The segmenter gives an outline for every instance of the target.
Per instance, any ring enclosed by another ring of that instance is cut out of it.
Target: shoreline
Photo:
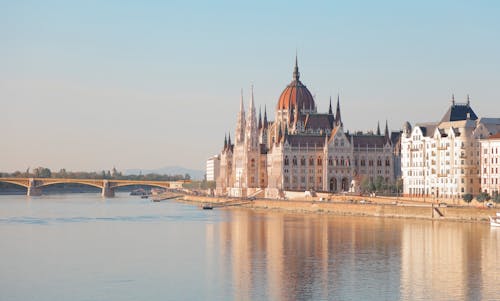
[[[295,213],[318,214],[324,214],[336,216],[349,216],[395,218],[403,218],[429,220],[482,223],[489,223],[489,216],[494,216],[499,208],[482,208],[458,206],[454,206],[440,207],[431,203],[413,203],[405,204],[401,203],[395,204],[396,200],[392,202],[368,203],[352,203],[341,200],[317,201],[319,200],[277,200],[261,199],[249,200],[221,197],[212,197],[187,195],[182,198],[177,199],[177,201],[199,205],[206,203],[210,203],[216,208],[239,207],[257,210],[273,210]]]

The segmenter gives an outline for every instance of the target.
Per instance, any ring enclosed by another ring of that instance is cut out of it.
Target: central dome
[[[296,60],[292,82],[285,88],[280,97],[278,103],[277,110],[289,110],[293,108],[300,110],[304,109],[308,111],[314,111],[315,107],[315,103],[313,98],[310,92],[305,85],[303,85],[299,79],[300,75],[298,70],[297,59]]]

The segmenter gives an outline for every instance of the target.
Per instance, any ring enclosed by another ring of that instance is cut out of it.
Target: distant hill
[[[201,170],[197,170],[189,169],[183,167],[177,166],[169,166],[165,167],[156,169],[127,169],[123,172],[125,176],[126,175],[136,175],[141,174],[145,175],[146,174],[153,173],[165,175],[182,175],[189,174],[193,180],[203,180],[205,171]]]

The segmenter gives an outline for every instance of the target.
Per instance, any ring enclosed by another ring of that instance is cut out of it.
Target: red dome
[[[315,103],[313,98],[310,92],[305,85],[304,85],[298,80],[294,80],[285,88],[280,97],[278,103],[277,110],[288,110],[293,107],[301,110],[304,108],[311,111],[315,109]]]
[[[310,92],[305,85],[302,84],[299,79],[300,78],[300,74],[298,69],[297,58],[296,59],[295,66],[293,74],[293,80],[285,89],[282,93],[279,99],[278,103],[277,110],[289,110],[294,107],[300,111],[305,108],[305,110],[314,111],[315,107],[315,103],[313,98]]]

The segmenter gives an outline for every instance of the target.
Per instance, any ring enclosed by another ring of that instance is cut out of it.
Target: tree
[[[462,197],[464,201],[468,204],[470,204],[473,198],[472,194],[464,194]]]
[[[381,176],[377,176],[375,179],[374,185],[375,191],[379,192],[383,190],[385,181],[383,177]]]
[[[52,173],[50,169],[42,167],[38,167],[33,170],[33,172],[35,177],[42,178],[50,178]]]
[[[496,190],[493,194],[492,198],[493,202],[496,202],[494,203],[499,204],[500,202],[500,195]]]
[[[476,195],[476,199],[477,201],[482,203],[482,202],[490,200],[491,198],[488,193],[482,192],[484,193],[480,193],[477,197]]]

